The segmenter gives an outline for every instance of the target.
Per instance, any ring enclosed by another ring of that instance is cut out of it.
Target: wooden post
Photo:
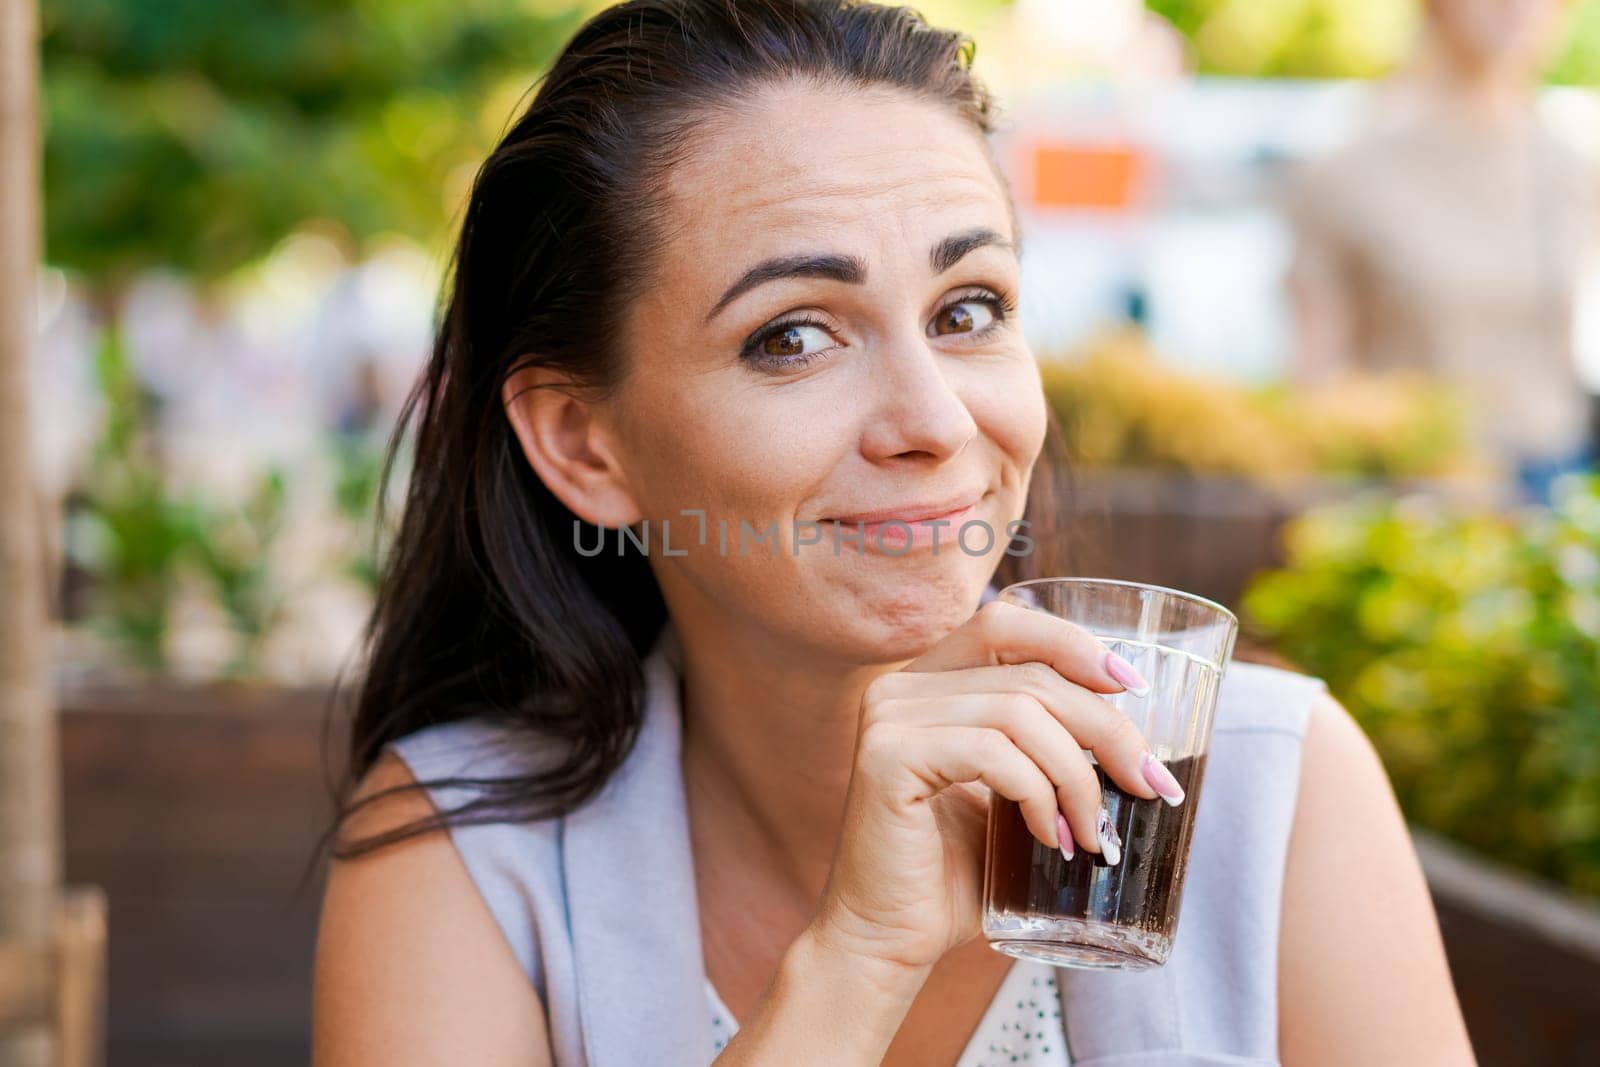
[[[54,1057],[53,1023],[58,1019],[57,904],[61,879],[57,779],[58,757],[47,664],[48,580],[42,572],[41,520],[30,462],[28,354],[35,337],[36,279],[40,257],[37,20],[35,0],[0,0],[0,947],[0,994],[11,993],[16,1025],[0,1030],[0,1067],[42,1067]],[[42,1018],[33,1010],[43,1001]]]
[[[104,1062],[106,930],[107,903],[105,893],[97,887],[75,886],[65,891],[56,914],[56,985],[55,1018],[58,1038],[56,1067],[100,1067]]]

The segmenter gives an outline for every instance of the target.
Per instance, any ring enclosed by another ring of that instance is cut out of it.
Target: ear
[[[509,420],[530,465],[553,494],[578,517],[595,525],[615,528],[633,524],[641,518],[597,403],[583,399],[566,374],[543,366],[525,366],[511,373],[502,387],[502,400]]]

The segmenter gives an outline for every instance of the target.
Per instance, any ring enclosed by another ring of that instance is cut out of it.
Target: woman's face
[[[708,631],[763,629],[782,640],[865,663],[912,657],[969,615],[1009,543],[1007,524],[1023,515],[1030,471],[1044,439],[1046,414],[1039,373],[1015,316],[1019,266],[1008,202],[977,130],[939,106],[898,92],[789,87],[768,89],[750,105],[704,129],[668,179],[668,229],[652,288],[632,311],[624,339],[628,371],[604,414],[632,500],[651,527],[651,560],[674,618]],[[866,552],[855,546],[856,523],[892,516],[908,526],[865,528]],[[671,528],[671,557],[659,542],[663,518]],[[911,521],[927,515],[949,520],[942,528]],[[705,545],[696,515],[705,512]],[[778,537],[760,542],[771,523]]]
[[[1430,0],[1428,12],[1436,31],[1453,52],[1476,67],[1500,69],[1531,77],[1537,70],[1554,41],[1566,0]]]

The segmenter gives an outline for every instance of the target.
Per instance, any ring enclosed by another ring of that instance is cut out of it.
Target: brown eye
[[[804,323],[794,323],[776,329],[761,340],[757,350],[761,356],[773,359],[788,359],[807,355],[806,346],[809,334],[812,341],[825,345],[829,339],[827,333],[816,325]]]
[[[761,353],[766,356],[782,358],[800,355],[804,350],[804,341],[801,335],[802,327],[791,326],[768,336],[761,345]]]
[[[982,331],[990,325],[996,315],[986,299],[970,299],[950,306],[941,311],[936,319],[937,333],[974,333]]]
[[[803,319],[778,323],[758,333],[748,340],[741,350],[741,360],[770,369],[783,368],[788,369],[805,365],[837,348],[825,324],[819,320]]]

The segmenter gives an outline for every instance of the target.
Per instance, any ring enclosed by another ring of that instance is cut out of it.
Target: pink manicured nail
[[[1141,762],[1142,773],[1146,780],[1170,806],[1176,806],[1184,800],[1185,792],[1167,767],[1150,753],[1146,751]]]
[[[1119,863],[1122,855],[1122,842],[1103,803],[1099,811],[1096,831],[1102,857],[1108,865],[1115,866]]]
[[[1150,685],[1134,668],[1128,661],[1116,653],[1108,650],[1105,661],[1105,668],[1108,674],[1125,687],[1130,694],[1137,697],[1147,696],[1150,691]]]
[[[1057,827],[1061,853],[1064,859],[1070,861],[1075,854],[1074,841],[1069,825],[1062,814],[1058,813]]]

